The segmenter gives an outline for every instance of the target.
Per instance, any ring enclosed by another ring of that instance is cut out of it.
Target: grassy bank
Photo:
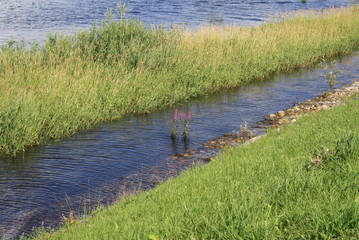
[[[169,181],[150,191],[144,192],[136,197],[130,197],[104,210],[98,210],[92,217],[80,222],[68,223],[58,232],[43,235],[38,239],[194,239],[359,239],[359,127],[357,117],[359,113],[359,100],[358,95],[343,106],[300,118],[296,124],[272,130],[264,137],[249,145],[226,150],[223,155],[216,159],[210,164],[188,170],[175,179]]]
[[[95,26],[87,31],[77,33],[73,36],[52,36],[47,39],[45,46],[26,49],[16,45],[4,47],[0,53],[0,153],[13,154],[29,146],[38,144],[45,140],[66,137],[100,122],[118,118],[127,113],[144,113],[165,107],[169,107],[194,97],[216,91],[221,88],[230,88],[255,79],[263,79],[277,71],[290,71],[296,68],[311,66],[325,58],[343,54],[348,54],[359,48],[359,6],[340,9],[332,9],[321,12],[306,12],[284,21],[251,28],[227,27],[202,27],[196,32],[184,29],[163,30],[159,27],[149,28],[139,22],[128,20],[116,22],[111,17],[100,26]]]

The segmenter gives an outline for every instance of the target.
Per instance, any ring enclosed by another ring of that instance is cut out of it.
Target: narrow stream
[[[32,227],[54,225],[58,224],[62,214],[66,214],[70,211],[83,211],[87,201],[91,202],[98,201],[102,203],[113,200],[121,189],[126,190],[137,187],[140,182],[143,189],[151,188],[160,180],[155,177],[167,174],[172,176],[185,167],[190,166],[191,162],[182,164],[174,162],[172,155],[200,148],[202,144],[223,134],[238,130],[246,121],[250,125],[262,119],[267,114],[291,107],[295,103],[300,102],[319,94],[328,89],[328,84],[321,75],[326,71],[320,66],[315,69],[301,71],[289,74],[278,74],[268,81],[254,83],[191,101],[187,104],[178,107],[180,112],[192,111],[190,140],[185,144],[181,139],[170,141],[170,121],[173,115],[173,108],[146,115],[130,115],[117,121],[102,124],[98,127],[60,141],[50,141],[44,145],[32,148],[24,154],[15,158],[0,157],[0,237],[7,239],[18,235],[23,232],[31,232]],[[338,59],[334,68],[341,71],[336,88],[351,82],[359,77],[359,51],[348,58]]]

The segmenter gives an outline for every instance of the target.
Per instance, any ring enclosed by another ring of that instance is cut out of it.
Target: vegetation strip
[[[358,202],[359,180],[359,127],[357,120],[359,109],[359,80],[351,85],[313,99],[308,107],[309,101],[293,108],[302,109],[302,113],[315,110],[311,106],[327,106],[342,105],[335,108],[300,117],[295,124],[287,124],[279,128],[271,128],[265,136],[246,146],[231,148],[225,148],[224,153],[209,164],[187,170],[177,178],[164,183],[152,190],[141,193],[137,196],[130,196],[107,209],[99,209],[90,218],[82,220],[69,219],[59,231],[39,234],[38,239],[327,239],[331,238],[346,239],[359,239],[359,206]],[[281,111],[276,116],[283,115]],[[357,92],[349,96],[353,91]]]
[[[338,9],[331,9],[318,12],[309,12],[299,13],[290,19],[250,28],[209,26],[200,28],[195,32],[185,29],[164,30],[159,27],[150,28],[139,22],[131,20],[114,21],[112,15],[100,26],[94,26],[89,30],[70,36],[50,36],[43,47],[34,46],[28,49],[12,43],[2,48],[0,55],[0,153],[15,154],[29,146],[40,144],[47,139],[56,139],[65,137],[104,121],[114,120],[128,113],[146,113],[166,107],[172,107],[191,98],[217,91],[222,88],[230,88],[255,79],[264,79],[276,72],[292,71],[297,68],[307,67],[333,56],[350,53],[359,49],[359,6],[354,6]]]

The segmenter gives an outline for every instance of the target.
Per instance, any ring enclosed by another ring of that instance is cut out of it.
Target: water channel
[[[142,189],[151,188],[162,180],[175,175],[184,168],[192,166],[192,160],[185,162],[177,162],[173,155],[196,149],[202,149],[202,144],[225,133],[236,131],[246,122],[250,125],[262,119],[267,114],[290,107],[295,103],[308,99],[328,89],[328,82],[324,81],[322,65],[314,69],[308,69],[289,74],[278,74],[263,82],[252,83],[232,90],[225,90],[216,94],[193,100],[187,104],[179,106],[180,111],[192,111],[192,118],[190,123],[191,133],[190,140],[184,143],[180,138],[173,142],[170,137],[170,121],[173,115],[173,108],[146,115],[129,115],[117,121],[102,124],[95,128],[60,141],[49,141],[45,144],[31,149],[15,158],[0,157],[0,239],[9,239],[25,232],[31,232],[32,227],[55,225],[59,223],[62,214],[67,214],[71,211],[82,212],[87,206],[93,207],[94,203],[106,203],[116,199],[119,191],[135,189],[141,184]],[[308,6],[298,1],[197,1],[186,2],[182,1],[150,1],[130,0],[129,4],[128,17],[138,17],[149,23],[181,23],[184,18],[191,27],[207,21],[213,14],[224,19],[225,24],[230,23],[249,25],[264,21],[266,16],[278,10],[294,10],[300,8],[338,6],[348,4],[348,1],[309,1]],[[119,2],[85,0],[73,2],[65,0],[53,1],[6,1],[0,0],[0,42],[10,36],[28,41],[42,41],[47,32],[58,30],[67,31],[72,24],[85,28],[94,21],[102,18],[104,9],[113,7]],[[355,80],[359,74],[359,52],[349,57],[338,59],[334,68],[341,71],[337,87]]]
[[[180,111],[192,111],[192,118],[190,123],[191,133],[190,140],[186,143],[178,139],[174,143],[170,137],[170,123],[173,113],[173,108],[146,115],[130,115],[114,122],[102,124],[98,127],[60,141],[50,141],[46,144],[29,149],[26,153],[15,158],[0,158],[0,236],[6,237],[16,235],[21,232],[29,232],[33,226],[56,224],[62,213],[80,210],[86,205],[86,201],[98,201],[114,199],[114,195],[122,188],[135,187],[141,182],[143,188],[152,187],[158,179],[167,173],[171,174],[192,163],[175,163],[171,156],[177,153],[183,153],[192,149],[199,149],[203,143],[226,133],[238,130],[245,121],[250,125],[260,120],[267,114],[290,107],[295,103],[308,99],[328,89],[328,83],[324,81],[322,67],[288,74],[278,74],[268,81],[254,83],[192,101],[185,105],[179,106]],[[359,52],[352,56],[340,60],[334,67],[342,71],[337,87],[350,82],[359,76]]]

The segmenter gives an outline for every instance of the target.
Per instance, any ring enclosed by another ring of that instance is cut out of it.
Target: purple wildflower
[[[176,122],[177,119],[178,109],[176,108],[174,112],[174,116],[173,118]]]

